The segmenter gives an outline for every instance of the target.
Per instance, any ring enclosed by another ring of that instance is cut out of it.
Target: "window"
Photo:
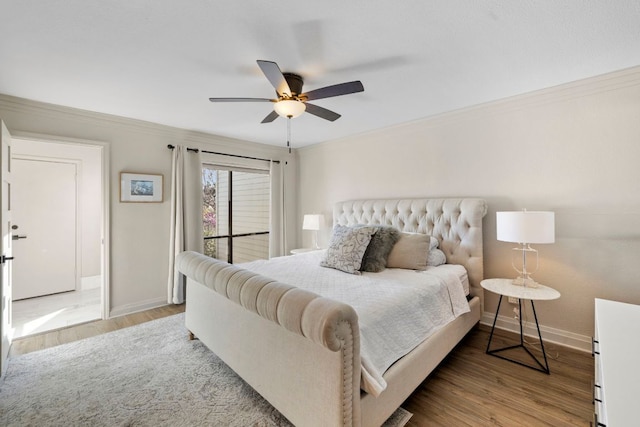
[[[269,257],[270,182],[270,177],[267,171],[240,169],[211,165],[203,165],[203,219],[205,255],[232,263],[246,262]]]

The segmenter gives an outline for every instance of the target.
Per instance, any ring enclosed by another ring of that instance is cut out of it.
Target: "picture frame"
[[[163,202],[163,174],[147,174],[128,172],[120,172],[120,202],[131,203],[159,203]]]

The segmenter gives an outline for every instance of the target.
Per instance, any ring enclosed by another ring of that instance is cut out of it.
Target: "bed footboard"
[[[286,284],[281,283],[237,267],[194,252],[184,252],[177,256],[177,269],[187,277],[186,327],[200,340],[296,426],[360,426],[360,365],[358,320],[355,312],[350,306]]]

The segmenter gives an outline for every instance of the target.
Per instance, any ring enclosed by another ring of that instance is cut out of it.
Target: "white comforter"
[[[394,362],[409,352],[437,330],[460,315],[470,311],[460,278],[465,267],[447,265],[439,267],[431,267],[425,272],[396,269],[387,269],[379,273],[364,273],[359,276],[319,266],[324,250],[241,264],[239,266],[279,281],[312,291],[320,295],[349,304],[357,311],[360,328],[360,349],[362,369],[362,389],[377,396],[387,387],[382,375]]]

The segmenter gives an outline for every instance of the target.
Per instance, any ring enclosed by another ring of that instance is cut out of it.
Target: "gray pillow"
[[[333,230],[333,233],[324,257],[320,263],[321,266],[326,267],[333,268],[347,273],[359,275],[363,257],[372,237],[378,230],[374,227],[363,226],[355,227],[351,227],[336,225]]]
[[[364,255],[362,265],[360,270],[368,272],[378,272],[383,271],[386,267],[389,254],[401,236],[400,231],[393,227],[389,226],[373,226],[378,229],[374,235],[373,235]]]

